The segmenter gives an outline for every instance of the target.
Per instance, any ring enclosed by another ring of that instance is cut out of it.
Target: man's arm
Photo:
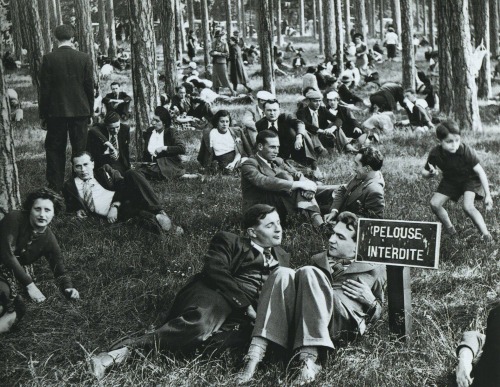
[[[258,188],[268,191],[278,191],[289,192],[292,188],[294,182],[265,175],[258,170],[258,161],[253,159],[249,159],[242,163],[241,170],[242,178],[246,179]]]
[[[121,98],[125,104],[126,103],[131,102],[132,98],[127,94],[124,92],[122,92]]]
[[[319,129],[320,128],[312,124],[308,118],[307,115],[306,109],[309,109],[307,108],[302,108],[297,111],[296,115],[298,120],[302,121],[305,126],[305,128],[309,133],[313,134],[317,134]]]
[[[456,379],[458,387],[468,387],[472,382],[471,374],[473,361],[481,352],[485,342],[486,336],[476,331],[467,331],[463,333],[461,341],[457,347],[456,351],[458,363],[456,369]]]
[[[385,205],[384,195],[383,188],[381,189],[370,189],[366,196],[364,203],[362,203],[362,213],[358,214],[368,217],[368,218],[381,219],[383,218]]]

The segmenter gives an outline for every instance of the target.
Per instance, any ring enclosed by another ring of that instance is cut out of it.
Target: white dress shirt
[[[257,245],[255,242],[251,241],[250,242],[252,247],[254,248],[263,256],[264,260],[264,266],[267,267],[272,267],[278,265],[279,263],[273,255],[271,260],[267,260],[266,256],[264,254],[264,247]]]
[[[153,130],[147,146],[148,151],[152,156],[156,156],[155,154],[155,150],[160,147],[164,147],[164,132],[159,133],[155,130]]]
[[[107,190],[98,183],[96,179],[92,178],[88,180],[91,185],[91,190],[95,208],[95,213],[103,216],[107,216],[111,206],[115,192]],[[83,189],[84,181],[76,176],[75,178],[75,182],[80,198],[84,199],[84,193]]]

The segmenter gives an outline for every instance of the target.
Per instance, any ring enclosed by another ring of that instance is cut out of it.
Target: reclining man
[[[209,344],[224,348],[246,345],[250,339],[251,323],[255,318],[258,299],[269,278],[272,284],[277,271],[289,265],[289,255],[281,248],[282,230],[278,214],[272,206],[258,204],[248,209],[243,216],[242,225],[246,235],[242,237],[228,232],[219,232],[213,238],[204,257],[204,266],[201,272],[190,279],[177,295],[169,312],[165,323],[153,332],[136,338],[128,338],[113,346],[109,352],[105,352],[92,359],[92,366],[95,377],[103,377],[106,368],[129,357],[132,348],[142,348],[150,350],[156,348],[185,353]]]
[[[303,384],[313,382],[322,367],[317,361],[321,353],[329,349],[333,349],[335,341],[351,338],[356,335],[363,335],[367,329],[368,325],[378,320],[381,316],[386,278],[385,266],[361,262],[354,262],[356,247],[358,218],[353,213],[343,212],[338,217],[329,240],[329,249],[312,257],[312,265],[303,267],[297,270],[294,276],[288,272],[276,278],[274,284],[267,283],[260,298],[251,342],[243,370],[237,375],[237,383],[242,384],[251,380],[259,363],[262,361],[269,343],[274,343],[286,349],[292,349],[296,351],[302,364],[298,378],[291,385]],[[280,294],[276,289],[283,289]]]
[[[125,172],[123,176],[116,170],[107,165],[94,170],[94,161],[88,152],[84,151],[73,155],[72,161],[74,176],[64,182],[63,192],[67,212],[76,212],[77,218],[84,218],[91,214],[105,217],[109,223],[137,218],[147,227],[155,231],[173,231],[177,234],[183,234],[182,228],[174,226],[160,204],[159,200],[148,181],[141,173],[131,169]]]
[[[313,226],[321,228],[324,223],[319,205],[323,206],[323,212],[328,211],[332,202],[332,195],[334,191],[334,186],[317,186],[313,181],[309,180],[286,161],[278,156],[280,149],[280,138],[276,132],[269,130],[263,130],[256,137],[257,153],[243,162],[241,168],[241,179],[243,211],[257,203],[265,203],[276,207],[283,220],[289,214],[300,212],[308,217]]]

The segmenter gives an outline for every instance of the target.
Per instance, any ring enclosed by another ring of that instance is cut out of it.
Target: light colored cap
[[[257,99],[264,100],[264,101],[275,100],[276,98],[276,96],[269,92],[264,90],[260,90],[256,95]]]
[[[188,67],[193,68],[191,69],[195,69],[197,68],[197,64],[194,62],[189,62]]]
[[[311,90],[306,93],[306,98],[311,99],[322,99],[323,97],[323,96],[319,91],[313,90]]]
[[[326,96],[327,99],[333,99],[337,97],[339,97],[339,96],[338,92],[334,91],[329,92]]]

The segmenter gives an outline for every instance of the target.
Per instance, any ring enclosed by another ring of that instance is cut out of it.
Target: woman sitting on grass
[[[237,169],[244,160],[252,154],[251,146],[246,138],[243,134],[240,128],[231,127],[231,116],[227,110],[220,110],[215,115],[212,121],[214,128],[205,130],[203,136],[198,157],[198,160],[203,167],[210,168],[212,163],[216,163],[216,168],[224,173],[229,173]]]
[[[0,222],[0,333],[9,331],[15,321],[19,321],[24,313],[24,306],[19,292],[24,288],[32,300],[37,303],[45,301],[46,298],[34,283],[32,264],[43,256],[47,259],[49,266],[58,282],[63,293],[67,298],[75,300],[79,298],[79,293],[73,286],[70,278],[66,273],[63,263],[62,254],[56,238],[48,226],[54,217],[63,207],[63,199],[53,191],[46,188],[41,188],[29,194],[23,205],[23,210],[14,210],[7,214]]]

